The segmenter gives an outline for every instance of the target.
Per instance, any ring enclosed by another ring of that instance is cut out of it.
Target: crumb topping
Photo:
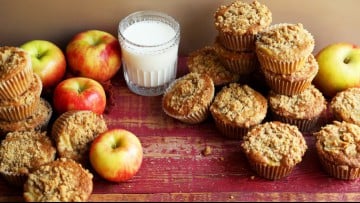
[[[176,80],[172,83],[164,94],[162,104],[164,109],[172,114],[177,115],[188,115],[194,112],[201,110],[210,104],[214,96],[214,92],[215,90],[214,86],[213,81],[207,74],[202,74],[194,72],[191,72],[187,74]]]
[[[24,50],[20,48],[16,47],[2,46],[4,47],[0,47],[0,79],[5,79],[12,75],[17,73],[30,65],[31,65],[31,59],[28,53]]]
[[[360,125],[360,88],[354,87],[355,88],[350,88],[340,92],[336,95],[333,98],[330,104],[332,110],[336,115],[340,115],[340,119],[341,119],[348,122]]]
[[[313,133],[316,137],[316,147],[320,155],[327,160],[335,163],[339,165],[349,165],[353,167],[360,167],[360,126],[351,123],[335,121],[331,124],[329,124],[321,128],[319,132]]]
[[[39,202],[46,201],[55,201],[72,202],[87,201],[90,196],[92,192],[93,186],[93,176],[88,170],[83,168],[80,164],[70,159],[61,158],[48,164],[42,166],[37,170],[30,174],[28,179],[24,186],[24,196],[25,200],[30,201],[35,201]]]
[[[56,150],[52,143],[51,139],[46,135],[46,132],[30,131],[17,131],[13,132],[9,132],[1,143],[0,150],[0,172],[19,174],[27,174],[41,165],[49,162],[54,160],[55,156]]]
[[[279,94],[277,94],[270,90],[269,99],[269,103],[271,110],[278,114],[286,117],[290,117],[298,119],[311,118],[316,115],[319,115],[322,111],[326,109],[327,103],[324,97],[320,91],[312,85],[307,88],[302,93],[290,96]]]
[[[304,28],[303,24],[299,23],[295,24],[283,23],[270,26],[269,28],[261,32],[256,42],[256,50],[275,57],[280,60],[292,60],[303,57],[308,56],[313,50],[315,45],[314,38],[311,33]]]
[[[266,5],[260,3],[256,0],[250,3],[239,1],[241,0],[237,0],[229,5],[221,5],[216,11],[214,16],[215,18],[215,25],[217,29],[226,32],[234,32],[238,34],[256,34],[263,29],[267,27],[271,24],[272,20],[272,13]]]
[[[217,93],[213,102],[210,107],[210,110],[213,116],[223,119],[229,123],[234,123],[239,126],[249,127],[255,124],[261,123],[265,117],[267,112],[267,99],[262,95],[258,92],[247,85],[241,85],[237,83],[232,83],[227,86],[224,86],[219,93]]]
[[[243,137],[244,142],[241,145],[242,148],[249,159],[249,160],[257,162],[274,166],[293,166],[300,162],[307,149],[306,141],[301,133],[296,126],[284,123],[275,121],[271,122],[267,122],[256,126],[249,131],[248,134]]]
[[[205,47],[190,53],[187,62],[188,67],[190,72],[196,72],[201,74],[205,74],[209,75],[212,79],[215,85],[221,85],[226,84],[231,82],[235,82],[240,78],[239,74],[232,73],[226,68],[222,62],[220,57],[212,46],[207,46]]]
[[[18,96],[11,99],[5,100],[6,99],[0,100],[0,107],[14,106],[23,105],[34,103],[34,101],[38,100],[41,94],[42,88],[42,83],[40,77],[35,73],[33,73],[33,79],[31,83],[29,88],[21,95]]]
[[[64,113],[58,117],[55,121],[53,125],[52,136],[54,137],[60,157],[64,157],[73,159],[82,163],[86,160],[88,151],[91,143],[99,134],[107,130],[107,126],[105,121],[102,115],[99,115],[91,111],[82,110],[80,111],[69,111]]]

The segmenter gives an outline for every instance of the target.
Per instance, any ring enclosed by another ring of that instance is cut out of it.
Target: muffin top
[[[313,80],[318,72],[319,68],[318,64],[313,54],[310,54],[306,61],[305,62],[304,66],[298,70],[290,74],[284,74],[274,73],[269,70],[265,68],[262,68],[262,72],[263,71],[265,75],[271,75],[282,79],[290,82],[294,82],[304,80]]]
[[[88,161],[88,154],[91,142],[101,133],[107,130],[107,125],[103,116],[88,110],[71,110],[73,111],[68,111],[60,115],[54,122],[52,126],[51,134],[54,139],[56,144],[59,157],[64,158],[70,158],[81,163],[85,165]]]
[[[217,93],[213,102],[210,107],[210,109],[212,116],[231,126],[246,127],[246,128],[262,122],[266,115],[268,106],[266,98],[260,93],[253,89],[247,85],[241,85],[237,83],[232,83],[227,86],[225,86]]]
[[[6,80],[10,78],[14,75],[23,70],[30,67],[31,69],[31,60],[30,56],[26,51],[22,49],[17,47],[3,46],[4,47],[0,47],[0,80]]]
[[[29,88],[21,95],[18,96],[11,99],[4,100],[0,100],[0,107],[15,106],[29,104],[33,103],[38,100],[41,94],[42,90],[42,82],[40,78],[36,73],[32,73],[33,77],[33,79],[31,83]]]
[[[24,191],[23,195],[25,200],[28,202],[74,202],[87,201],[92,193],[93,187],[93,175],[79,164],[73,160],[64,158],[60,158],[42,166],[34,172],[30,173],[28,179],[24,185]]]
[[[313,134],[316,136],[316,148],[318,155],[328,161],[333,163],[337,165],[347,165],[353,167],[360,167],[360,126],[351,123],[345,122],[334,121],[332,124],[328,124],[320,129],[321,130]]]
[[[256,0],[250,3],[239,1],[241,0],[237,0],[228,5],[221,5],[216,11],[214,15],[215,19],[215,26],[217,30],[227,33],[231,33],[240,35],[245,34],[257,34],[257,33],[270,25],[272,21],[272,14],[268,7],[260,3]]]
[[[41,165],[49,162],[55,159],[56,150],[52,143],[51,139],[46,135],[46,132],[32,131],[16,131],[14,132],[9,132],[1,143],[0,150],[0,171],[3,173],[14,174],[21,174],[25,175],[41,166]]]
[[[210,76],[206,74],[202,74],[194,72],[191,72],[175,80],[168,88],[164,94],[162,100],[162,106],[165,112],[168,114],[176,116],[185,116],[203,109],[205,107],[209,106],[214,96],[215,89],[213,81]]]
[[[303,24],[299,23],[295,24],[285,23],[272,25],[260,33],[258,38],[256,42],[256,52],[265,54],[273,57],[277,60],[291,61],[295,60],[299,58],[306,57],[311,54],[314,48],[315,44],[314,38],[310,32],[304,28]]]
[[[274,166],[283,166],[290,167],[294,166],[301,161],[303,156],[306,152],[307,148],[306,142],[303,136],[296,126],[276,121],[272,121],[257,125],[248,132],[243,138],[243,142],[241,146],[244,152],[247,156],[249,160],[256,163],[269,165]]]
[[[49,102],[42,98],[40,98],[40,100],[39,104],[34,113],[27,118],[23,120],[18,121],[14,121],[0,120],[0,135],[3,135],[9,132],[14,131],[24,131],[33,129],[38,130],[45,130],[53,112],[53,110]]]
[[[274,91],[270,91],[268,101],[269,99],[269,105],[272,111],[277,114],[286,117],[297,119],[305,119],[309,118],[310,119],[315,116],[319,115],[327,108],[327,104],[326,100],[320,91],[312,85],[307,88],[302,93],[290,96],[280,94],[276,94]]]
[[[349,88],[340,92],[337,93],[332,99],[330,103],[330,107],[331,111],[335,114],[336,119],[345,121],[356,124],[360,125],[360,88],[356,87],[352,87],[354,88]]]
[[[207,46],[200,49],[194,51],[190,53],[187,59],[187,64],[190,72],[196,72],[201,74],[205,74],[209,75],[212,79],[215,86],[228,84],[229,83],[238,81],[240,77],[239,74],[231,73],[222,62],[220,57],[213,46]]]

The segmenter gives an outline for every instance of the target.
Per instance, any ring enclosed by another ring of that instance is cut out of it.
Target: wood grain
[[[240,141],[227,139],[218,132],[211,117],[201,124],[194,125],[184,124],[165,115],[161,108],[161,96],[153,97],[145,97],[132,94],[127,87],[121,73],[113,78],[112,83],[108,90],[111,94],[107,111],[104,115],[109,128],[124,128],[133,132],[139,137],[144,149],[144,158],[140,170],[131,180],[123,183],[111,183],[100,178],[95,172],[90,169],[94,174],[94,188],[93,193],[89,201],[360,201],[360,187],[358,180],[352,181],[346,181],[338,180],[329,176],[323,171],[314,148],[314,138],[309,134],[304,134],[308,147],[302,162],[298,164],[289,176],[277,181],[266,180],[256,175],[249,166],[244,154],[239,150]],[[22,189],[7,184],[4,180],[0,178],[0,201],[22,202]],[[178,76],[184,75],[187,71],[184,58],[180,58]],[[206,156],[201,152],[208,146],[212,151]]]

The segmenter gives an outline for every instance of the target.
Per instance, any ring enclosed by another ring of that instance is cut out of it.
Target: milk
[[[174,44],[168,48],[164,47],[159,50],[158,46],[167,42],[168,42],[175,37],[176,33],[173,28],[166,24],[161,22],[149,21],[141,21],[133,24],[126,28],[123,34],[127,40],[134,44],[140,45],[142,46],[136,47],[131,45],[122,47],[123,62],[127,72],[128,79],[133,83],[139,86],[146,87],[153,87],[160,86],[174,78],[176,74],[178,48],[178,44]]]

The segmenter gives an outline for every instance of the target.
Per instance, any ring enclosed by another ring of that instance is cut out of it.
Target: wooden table
[[[314,147],[314,139],[309,135],[304,134],[309,148],[302,160],[288,177],[274,181],[264,179],[258,176],[251,170],[245,157],[239,147],[240,141],[225,139],[216,129],[211,117],[202,124],[192,125],[182,123],[165,115],[161,109],[161,96],[153,97],[143,97],[130,92],[121,73],[113,78],[110,90],[113,94],[109,98],[107,111],[104,115],[109,128],[124,128],[133,132],[140,138],[144,151],[144,158],[140,170],[131,180],[123,183],[111,183],[104,180],[94,173],[94,188],[93,193],[89,201],[360,201],[360,185],[358,181],[346,181],[338,180],[329,176],[323,171],[316,154]],[[8,185],[1,177],[0,182],[0,201],[23,201],[21,189]],[[180,57],[178,77],[188,72],[184,58]],[[212,152],[206,157],[202,152],[208,146]]]

